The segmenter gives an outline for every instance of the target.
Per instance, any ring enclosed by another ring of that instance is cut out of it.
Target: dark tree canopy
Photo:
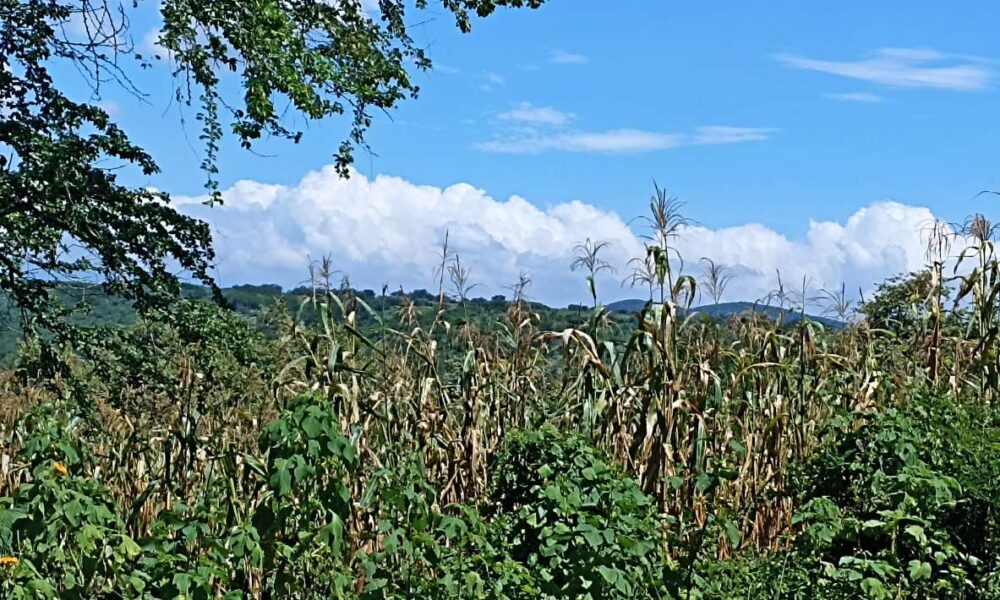
[[[860,311],[872,328],[890,331],[901,337],[911,339],[926,326],[931,312],[931,300],[936,292],[931,273],[925,270],[891,277],[877,285],[872,295],[860,305]],[[957,304],[946,314],[943,324],[944,331],[952,335],[962,335],[968,323],[969,315],[968,311]],[[952,291],[947,284],[940,288],[941,301],[948,301]]]
[[[158,41],[163,56],[143,56],[134,50],[128,17],[140,0],[0,0],[0,289],[26,313],[50,325],[58,320],[48,289],[55,280],[77,279],[103,283],[108,290],[132,298],[141,306],[178,292],[180,271],[209,284],[213,256],[209,226],[174,210],[164,193],[124,186],[117,179],[123,168],[149,175],[158,171],[153,158],[133,143],[97,104],[73,100],[65,93],[67,82],[53,75],[53,64],[71,62],[95,89],[113,82],[137,93],[128,76],[129,68],[163,60],[171,65],[178,100],[196,106],[205,146],[203,166],[213,202],[219,201],[216,158],[226,124],[245,149],[264,136],[299,140],[303,132],[287,125],[290,112],[312,120],[342,115],[350,124],[348,137],[331,149],[344,176],[377,111],[385,111],[418,92],[407,68],[428,69],[431,63],[407,32],[408,9],[427,9],[428,0],[380,0],[378,16],[367,13],[359,0],[161,0],[162,27]],[[500,7],[539,7],[544,0],[441,0],[462,31],[469,31],[472,15],[487,16]],[[235,98],[222,92],[220,78],[224,72],[236,73],[242,85]]]

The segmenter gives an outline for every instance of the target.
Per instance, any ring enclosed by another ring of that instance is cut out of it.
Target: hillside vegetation
[[[391,314],[410,304],[417,308],[437,307],[444,310],[443,318],[452,321],[468,320],[487,331],[506,320],[509,300],[502,295],[470,298],[465,302],[457,302],[449,296],[443,299],[422,289],[379,293],[369,289],[356,290],[344,285],[338,292],[356,295],[372,308],[372,314],[364,313],[357,315],[359,329],[370,335],[378,335],[379,320],[373,316]],[[104,293],[100,286],[62,283],[56,286],[53,293],[61,303],[74,310],[69,322],[81,327],[128,326],[135,322],[138,313],[127,299]],[[284,290],[279,286],[271,284],[242,284],[221,289],[221,295],[233,312],[248,319],[264,332],[269,330],[261,317],[277,306],[283,306],[285,310],[294,311],[304,299],[312,295],[312,289],[305,286]],[[725,321],[732,318],[766,317],[787,325],[796,322],[802,315],[793,310],[758,302],[729,302],[690,308],[687,313],[699,317]],[[591,317],[591,308],[577,304],[558,309],[533,300],[524,304],[535,315],[538,329],[555,331],[583,327]],[[637,323],[632,315],[641,311],[649,301],[634,299],[610,303],[607,307],[610,327],[606,335],[618,342],[625,342]],[[0,364],[10,366],[16,357],[19,345],[24,338],[24,331],[17,311],[9,305],[0,315]],[[181,296],[187,299],[214,302],[212,291],[207,287],[188,284],[182,287]],[[809,315],[810,320],[832,328],[844,327],[844,322],[823,316]],[[427,326],[437,317],[436,311],[424,310],[422,325]],[[306,313],[299,316],[311,324],[314,315]]]
[[[379,316],[395,314],[406,304],[418,309],[443,308],[445,317],[450,321],[467,320],[488,331],[504,320],[509,303],[501,294],[488,299],[476,296],[461,304],[448,297],[443,299],[422,289],[407,292],[395,291],[354,290],[347,286],[341,286],[338,293],[355,295],[373,309],[371,314],[364,312],[356,316],[358,329],[369,335],[379,336]],[[79,327],[129,326],[136,321],[138,313],[129,301],[121,297],[107,294],[100,286],[63,283],[55,286],[53,293],[61,304],[74,310],[68,321]],[[283,290],[280,286],[268,284],[258,285],[244,284],[221,289],[221,295],[231,311],[245,318],[268,336],[274,332],[263,317],[278,307],[294,313],[304,299],[311,297],[313,290],[306,286]],[[571,305],[565,308],[554,308],[538,302],[525,304],[536,316],[540,329],[557,330],[585,325],[590,316],[590,309],[581,305]],[[24,331],[18,311],[8,304],[8,308],[0,313],[0,364],[10,366],[16,358],[19,344],[24,340]],[[635,320],[624,314],[611,315],[614,327],[609,333],[619,341],[627,339]],[[212,291],[207,287],[187,284],[181,290],[181,298],[210,303],[214,302]],[[437,315],[435,310],[419,310],[422,325],[429,325]],[[315,324],[315,314],[306,312],[298,316],[310,324]]]

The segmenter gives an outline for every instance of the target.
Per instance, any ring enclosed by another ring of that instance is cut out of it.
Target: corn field
[[[75,476],[100,483],[121,514],[122,536],[136,540],[166,537],[191,548],[170,564],[169,573],[197,572],[213,553],[224,552],[231,575],[203,573],[203,596],[168,576],[178,597],[300,597],[321,583],[332,597],[326,562],[294,571],[290,557],[274,550],[311,520],[304,500],[269,509],[270,521],[285,523],[283,531],[266,530],[260,523],[263,507],[280,505],[271,476],[284,472],[274,444],[263,446],[260,434],[305,395],[316,399],[348,442],[341,467],[320,471],[324,487],[341,483],[348,517],[326,545],[345,549],[341,598],[364,591],[372,579],[357,557],[384,551],[394,535],[379,522],[395,502],[380,486],[392,474],[405,473],[416,460],[421,466],[428,514],[447,514],[450,506],[482,506],[497,487],[495,462],[510,435],[549,426],[582,436],[650,498],[664,533],[658,541],[669,564],[684,566],[693,546],[698,561],[780,553],[793,546],[803,502],[788,490],[791,471],[829,441],[831,419],[840,418],[842,431],[858,429],[867,416],[893,410],[924,394],[992,408],[998,389],[998,299],[1000,280],[992,223],[978,214],[959,227],[936,223],[928,237],[928,267],[895,310],[907,323],[856,315],[843,290],[827,294],[831,310],[848,323],[843,329],[827,328],[805,316],[809,294],[774,293],[793,320],[750,314],[712,321],[688,310],[703,287],[717,299],[728,280],[713,262],[704,281],[680,272],[674,244],[685,223],[674,203],[658,190],[651,203],[646,255],[634,261],[633,281],[649,289],[652,300],[637,314],[623,344],[612,336],[617,325],[599,302],[595,276],[603,269],[600,241],[583,243],[574,269],[586,276],[594,307],[583,325],[559,331],[542,330],[525,293],[530,281],[524,276],[505,312],[489,327],[460,317],[470,273],[446,247],[442,254],[438,307],[406,303],[390,314],[331,280],[333,265],[324,260],[312,271],[312,291],[294,311],[277,305],[260,317],[266,336],[207,306],[191,310],[203,320],[148,317],[126,331],[95,333],[70,345],[27,343],[17,367],[4,374],[0,391],[0,495],[18,499],[18,489],[37,483],[37,470],[56,460]],[[251,532],[260,555],[240,550],[233,532]],[[133,589],[137,597],[154,589],[155,575]]]

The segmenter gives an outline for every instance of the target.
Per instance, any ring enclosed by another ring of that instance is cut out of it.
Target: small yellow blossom
[[[68,471],[67,467],[62,463],[56,462],[53,466],[54,470],[61,475],[67,475]]]
[[[15,557],[11,556],[2,556],[0,559],[0,566],[11,566],[19,564],[19,559]]]

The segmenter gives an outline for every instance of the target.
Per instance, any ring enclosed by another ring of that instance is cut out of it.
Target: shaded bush
[[[997,427],[990,424],[990,411],[979,405],[965,406],[940,398],[915,398],[907,406],[865,416],[860,423],[842,417],[833,421],[828,442],[794,472],[793,487],[801,503],[794,519],[797,532],[788,551],[773,555],[747,556],[725,563],[702,566],[703,570],[716,572],[716,582],[705,595],[717,598],[826,598],[832,599],[869,598],[961,598],[983,600],[1000,598],[1000,574],[996,571],[1000,549],[997,540],[1000,488]]]
[[[363,569],[362,599],[437,598],[459,600],[538,598],[536,585],[528,568],[512,559],[504,541],[491,533],[491,524],[483,518],[475,507],[460,505],[437,507],[438,491],[428,483],[423,464],[418,460],[412,460],[403,471],[381,470],[375,474],[361,502],[375,526],[371,536],[365,540],[371,548],[360,550],[358,557]]]
[[[542,598],[629,598],[660,597],[663,592],[664,546],[653,500],[642,492],[635,481],[607,462],[601,454],[579,437],[561,434],[551,427],[513,435],[498,456],[494,466],[490,497],[496,525],[492,532],[500,544],[505,544],[514,560],[526,566],[540,586]]]
[[[132,570],[142,548],[127,534],[121,511],[106,488],[86,474],[83,454],[69,435],[69,424],[57,418],[48,407],[42,407],[31,417],[37,433],[26,441],[19,458],[30,466],[31,480],[21,484],[11,498],[0,498],[0,556],[4,557],[4,577],[0,578],[0,597],[13,599],[57,598],[77,600],[138,595],[144,588],[144,580]]]

